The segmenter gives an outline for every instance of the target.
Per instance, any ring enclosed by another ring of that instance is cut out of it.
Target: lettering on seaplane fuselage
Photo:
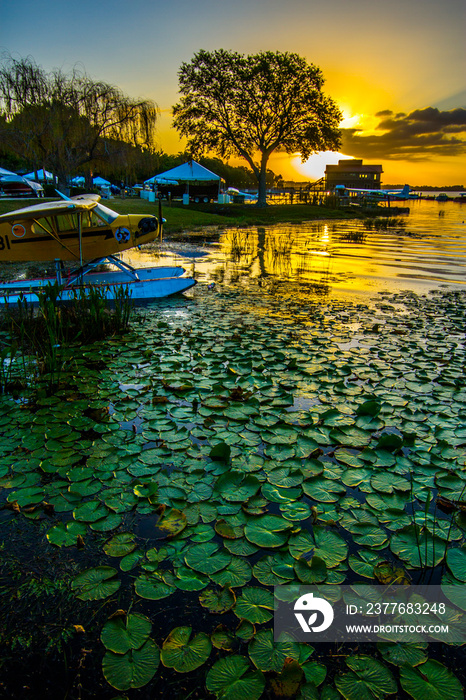
[[[9,235],[1,236],[0,234],[0,251],[6,250],[10,250],[11,249],[10,240],[8,236]]]

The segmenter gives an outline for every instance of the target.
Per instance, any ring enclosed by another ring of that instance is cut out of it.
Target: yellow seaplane
[[[78,288],[100,286],[110,300],[114,296],[115,286],[128,285],[133,300],[148,300],[184,291],[196,284],[194,279],[182,276],[186,271],[181,267],[134,268],[116,257],[121,252],[150,242],[161,236],[163,224],[161,205],[157,216],[131,214],[121,215],[101,203],[99,195],[85,195],[69,198],[59,193],[63,200],[30,206],[0,216],[0,262],[34,262],[55,261],[56,277],[0,283],[0,303],[13,302],[21,295],[33,303],[38,301],[38,294],[45,285],[56,282],[63,287],[59,298],[64,301],[71,299]],[[73,262],[77,264],[76,270],[65,276],[63,262]],[[116,269],[97,273],[96,268],[104,263],[111,264]]]

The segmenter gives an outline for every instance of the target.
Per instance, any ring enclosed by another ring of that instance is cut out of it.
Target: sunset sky
[[[198,50],[230,49],[242,53],[255,53],[264,50],[296,52],[321,68],[326,80],[323,90],[335,100],[344,114],[342,152],[315,157],[302,166],[299,158],[277,153],[269,165],[286,179],[315,179],[323,175],[326,163],[336,162],[339,157],[354,157],[383,165],[382,184],[466,185],[466,3],[462,0],[329,0],[317,2],[313,0],[196,0],[131,0],[96,1],[84,0],[76,4],[53,0],[0,1],[0,52],[10,52],[15,58],[30,56],[48,71],[57,67],[67,71],[77,64],[92,77],[117,85],[131,97],[153,98],[160,108],[159,147],[174,154],[184,148],[171,126],[171,108],[178,98],[178,70],[182,62],[188,62]]]

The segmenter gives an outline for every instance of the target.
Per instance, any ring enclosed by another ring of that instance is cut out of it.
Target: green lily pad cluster
[[[463,372],[463,340],[466,300],[461,293],[381,295],[375,306],[313,303],[289,286],[274,292],[243,293],[235,288],[192,301],[167,301],[147,310],[126,337],[70,351],[62,390],[29,406],[2,395],[0,402],[0,485],[15,516],[47,523],[46,536],[52,547],[81,548],[104,537],[103,564],[78,573],[71,584],[78,598],[89,602],[117,594],[128,571],[133,599],[160,602],[180,591],[195,595],[201,610],[211,615],[215,638],[182,626],[161,646],[161,663],[179,672],[201,659],[208,667],[206,688],[219,698],[260,697],[265,683],[264,673],[275,672],[275,688],[298,687],[302,697],[385,697],[402,678],[408,693],[416,686],[417,672],[394,675],[386,666],[396,653],[368,661],[354,656],[337,682],[320,688],[326,677],[318,663],[303,660],[302,652],[284,655],[268,635],[273,613],[272,585],[343,584],[356,578],[370,583],[414,580],[418,574],[443,564],[443,582],[463,586],[465,581],[466,483],[466,395]],[[137,661],[154,643],[148,637],[139,646],[120,651],[108,647],[107,681],[122,691],[146,678]],[[220,616],[233,614],[238,628],[232,637],[218,628]],[[263,649],[273,646],[273,668],[262,668]],[[135,520],[145,522],[144,539],[131,530]],[[216,663],[209,661],[211,644],[223,654]],[[236,644],[251,644],[248,659]],[[124,680],[113,681],[125,666]],[[138,623],[128,615],[126,626]]]
[[[107,681],[118,690],[124,691],[134,688],[139,688],[147,684],[156,673],[160,659],[159,649],[150,636],[152,624],[147,617],[137,614],[130,614],[126,616],[122,611],[106,622],[101,633],[101,640],[106,649],[103,661],[103,673]]]

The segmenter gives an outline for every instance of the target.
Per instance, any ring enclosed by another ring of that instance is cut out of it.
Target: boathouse
[[[348,188],[373,189],[380,189],[381,183],[382,165],[364,165],[363,160],[353,159],[344,159],[338,161],[338,165],[327,165],[325,173],[326,185],[326,190],[334,190],[337,185],[342,185]]]

